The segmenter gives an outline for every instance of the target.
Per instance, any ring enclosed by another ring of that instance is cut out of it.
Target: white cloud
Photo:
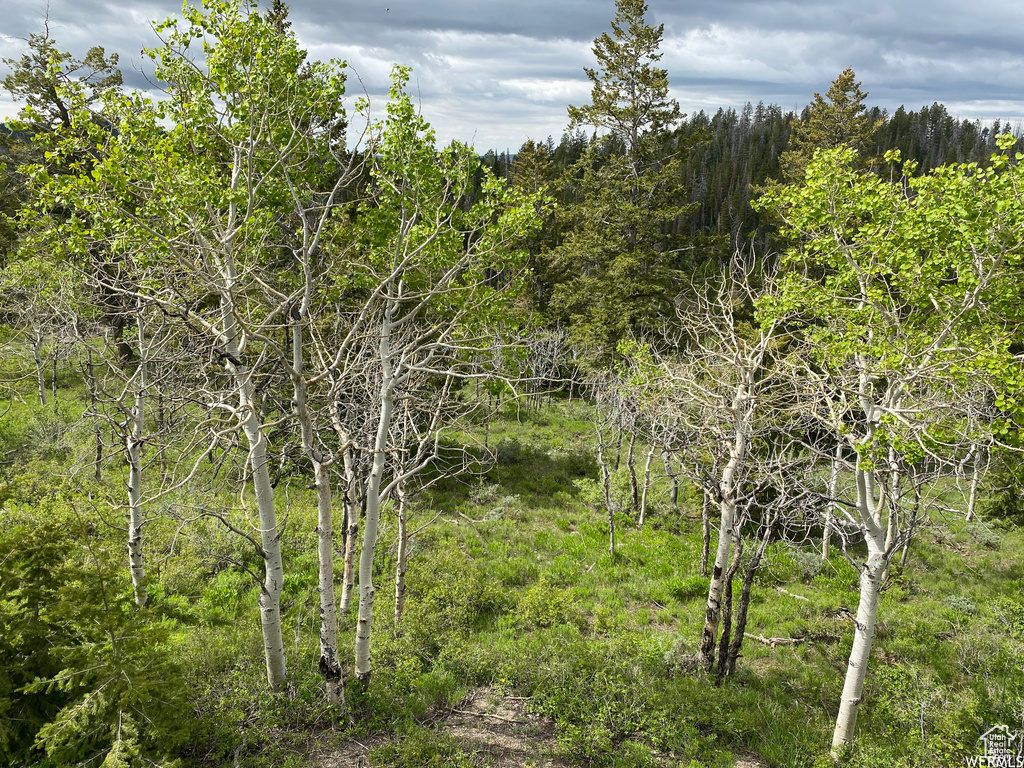
[[[847,66],[854,66],[873,102],[891,110],[904,103],[909,110],[940,100],[955,114],[986,119],[1024,115],[1024,96],[1018,83],[1024,67],[1024,5],[1017,0],[862,1],[851,5],[825,0],[648,0],[651,23],[665,23],[664,60],[674,95],[688,113],[761,101],[799,109]],[[355,96],[365,87],[380,115],[392,65],[397,62],[414,67],[411,88],[442,139],[475,137],[477,147],[517,148],[525,138],[559,137],[566,124],[566,105],[586,103],[590,88],[581,68],[592,64],[591,39],[607,28],[614,9],[612,0],[520,0],[512,4],[491,0],[291,0],[293,28],[313,59],[344,58],[354,67],[349,91]],[[148,22],[181,12],[179,0],[49,0],[53,34],[61,46],[80,56],[96,43],[121,54],[128,84],[143,87],[146,79],[136,70],[139,48],[157,43]],[[41,0],[6,0],[0,56],[18,56],[24,37],[40,28]],[[0,95],[0,116],[12,116],[17,106]]]

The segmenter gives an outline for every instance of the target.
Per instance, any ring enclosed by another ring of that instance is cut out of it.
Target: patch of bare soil
[[[528,699],[502,695],[487,687],[469,693],[458,707],[436,720],[436,727],[459,741],[466,752],[473,755],[475,764],[491,768],[562,768],[568,764],[554,757],[557,743],[554,722],[527,712]],[[319,768],[374,768],[368,757],[369,751],[385,743],[387,739],[379,737],[369,742],[321,739],[308,750],[310,764]]]
[[[519,768],[530,765],[539,768],[555,768],[566,764],[553,757],[556,747],[554,722],[527,712],[528,700],[504,695],[485,687],[470,693],[458,708],[451,712],[443,725],[444,731],[459,740],[465,750],[474,756],[479,764],[496,768]]]
[[[386,738],[377,737],[364,741],[357,741],[350,739],[342,739],[327,740],[322,736],[314,743],[307,746],[308,761],[309,765],[319,768],[369,768],[370,764],[368,756],[369,751],[386,742]]]

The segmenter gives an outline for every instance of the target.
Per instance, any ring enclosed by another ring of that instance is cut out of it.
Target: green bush
[[[30,507],[4,506],[0,532],[0,676],[0,763],[12,765],[38,762],[66,765],[89,761],[117,766],[137,765],[143,756],[162,758],[183,744],[192,719],[184,701],[183,677],[170,652],[169,641],[174,625],[154,610],[135,610],[122,542],[106,537],[112,531],[98,520],[83,520],[60,499],[37,501]]]
[[[382,768],[474,768],[474,762],[470,756],[453,737],[416,724],[394,741],[370,751],[370,760],[372,765]]]
[[[573,590],[552,586],[543,576],[540,581],[531,587],[520,596],[516,609],[517,624],[521,627],[527,629],[547,628],[559,624],[571,624],[582,627],[585,623],[578,607]]]

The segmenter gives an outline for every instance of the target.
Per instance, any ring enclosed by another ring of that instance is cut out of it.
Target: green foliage
[[[573,203],[559,208],[559,225],[567,236],[551,257],[551,268],[562,276],[554,288],[549,309],[554,319],[568,327],[572,340],[581,346],[594,364],[611,360],[618,342],[629,334],[656,327],[672,310],[672,300],[682,284],[680,237],[675,234],[670,222],[691,209],[681,188],[678,158],[660,156],[661,136],[681,117],[677,103],[668,97],[667,73],[653,65],[659,60],[663,27],[650,27],[643,18],[647,8],[641,0],[619,0],[611,35],[605,34],[594,41],[599,70],[585,70],[593,85],[590,105],[568,108],[572,126],[588,124],[611,131],[589,146],[579,161],[566,172],[565,183]]]
[[[510,595],[491,579],[481,565],[457,550],[446,549],[429,558],[419,557],[411,562],[407,578],[407,585],[409,604],[403,617],[402,628],[420,650],[430,658],[454,637],[465,635],[483,617],[502,612],[509,607]]]
[[[858,371],[871,384],[863,394],[878,402],[899,402],[900,418],[879,411],[860,432],[858,450],[865,467],[885,460],[890,445],[911,464],[921,455],[920,443],[938,451],[959,439],[978,439],[972,430],[987,430],[997,439],[1011,440],[1011,425],[1001,417],[982,425],[967,420],[972,393],[992,391],[1004,414],[1012,419],[1022,378],[1020,363],[1010,351],[1020,323],[1018,270],[1022,256],[1013,244],[1024,229],[1024,204],[1015,192],[1021,169],[1001,153],[986,170],[973,165],[945,167],[923,177],[911,177],[912,168],[906,168],[904,178],[889,182],[856,169],[853,149],[819,151],[808,166],[805,185],[773,191],[763,198],[763,205],[782,216],[794,244],[782,258],[787,271],[778,298],[763,302],[760,309],[768,319],[793,314],[814,358],[815,376],[835,387],[854,386],[851,371]],[[987,212],[999,208],[1001,214],[993,218]]]
[[[145,757],[169,755],[181,744],[190,720],[182,715],[181,675],[168,645],[173,624],[157,615],[135,611],[121,548],[98,533],[99,520],[84,521],[63,499],[51,498],[23,508],[6,501],[0,531],[0,646],[0,710],[6,711],[0,735],[0,757],[10,762],[44,759],[61,766],[91,759],[118,766],[142,766]]]
[[[413,726],[395,741],[371,750],[370,757],[373,765],[378,765],[382,768],[474,768],[475,762],[454,737],[420,726]]]
[[[871,144],[874,134],[883,122],[869,113],[864,103],[868,92],[862,91],[852,68],[847,68],[833,82],[824,97],[819,93],[814,93],[814,99],[802,119],[795,124],[790,135],[788,147],[779,160],[784,180],[791,182],[803,181],[806,170],[816,150],[851,147],[862,161]]]
[[[551,585],[546,578],[541,578],[537,583],[529,588],[520,596],[515,612],[518,625],[526,629],[548,628],[558,624],[573,624],[581,628],[585,623],[576,601],[576,596],[572,590]]]

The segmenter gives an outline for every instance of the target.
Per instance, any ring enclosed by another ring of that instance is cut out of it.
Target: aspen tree
[[[376,397],[376,425],[370,446],[370,467],[364,483],[365,514],[358,572],[358,612],[355,647],[355,675],[366,686],[372,674],[370,647],[376,594],[373,566],[382,506],[409,473],[389,465],[394,418],[407,388],[418,378],[430,376],[462,378],[476,372],[476,361],[495,346],[493,328],[513,325],[507,299],[519,286],[526,254],[517,247],[537,225],[537,198],[489,177],[472,207],[465,206],[463,198],[471,189],[478,162],[469,148],[456,143],[438,152],[434,134],[405,91],[410,70],[395,67],[385,119],[375,126],[367,198],[359,207],[364,255],[360,265],[366,276],[367,296],[334,357],[336,369],[357,345],[366,344],[375,351],[370,386]]]
[[[979,390],[989,391],[1004,415],[987,427],[996,439],[1011,433],[1007,417],[1019,411],[1018,392],[1024,377],[1009,347],[1020,324],[1017,280],[1024,250],[1024,202],[1019,165],[1000,152],[984,170],[975,164],[944,167],[917,178],[913,164],[904,165],[904,176],[887,181],[855,169],[856,153],[849,148],[819,152],[809,164],[803,185],[768,193],[764,205],[782,218],[795,245],[782,258],[786,269],[779,295],[761,303],[760,310],[768,316],[789,315],[808,347],[806,413],[827,427],[853,458],[855,497],[841,522],[864,537],[866,552],[859,562],[860,588],[853,643],[833,737],[834,756],[853,739],[875,632],[879,592],[890,561],[914,532],[911,525],[897,532],[890,502],[897,499],[901,465],[913,467],[918,457],[926,456],[934,472],[953,472],[956,450],[978,432],[969,412]],[[923,472],[914,471],[915,495],[922,486]],[[1012,136],[999,139],[1004,151],[1013,145]],[[898,153],[888,153],[887,162],[899,163]]]

